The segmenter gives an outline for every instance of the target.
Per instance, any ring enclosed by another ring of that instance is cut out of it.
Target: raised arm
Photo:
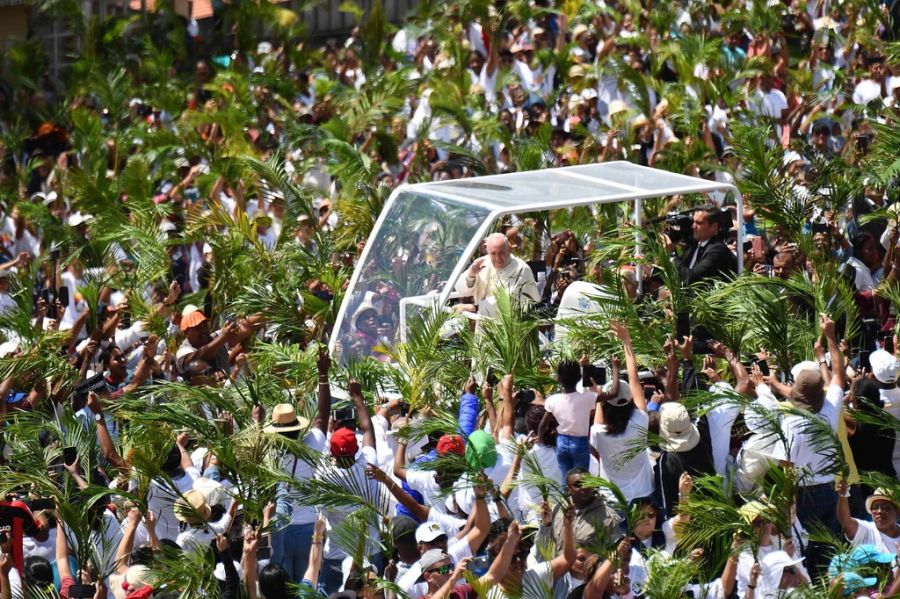
[[[87,406],[95,415],[100,416],[95,421],[96,434],[101,447],[101,451],[104,457],[114,466],[118,468],[122,468],[126,467],[126,463],[118,452],[112,439],[106,427],[105,416],[102,403],[96,393],[90,392],[88,398]]]
[[[554,580],[558,580],[567,573],[575,562],[576,556],[575,535],[573,522],[575,515],[575,510],[574,505],[570,505],[563,511],[562,550],[551,562],[551,567],[553,574]]]
[[[326,527],[326,520],[324,515],[320,514],[315,524],[314,531],[311,541],[310,553],[307,570],[304,572],[303,580],[308,581],[314,589],[317,588],[322,562]]]
[[[329,372],[331,365],[331,360],[326,346],[322,346],[319,350],[317,361],[318,384],[317,389],[317,410],[315,419],[313,421],[313,426],[317,428],[323,433],[327,433],[331,407],[331,399],[329,377]]]
[[[505,374],[498,387],[503,403],[503,407],[499,434],[497,441],[502,442],[513,436],[515,423],[515,412],[516,402],[513,396],[512,388],[513,378],[513,374]]]
[[[502,548],[485,575],[480,578],[478,582],[488,585],[497,585],[506,575],[509,569],[512,559],[516,552],[521,533],[517,520],[511,520],[507,533],[507,539]]]
[[[407,478],[406,454],[407,444],[407,440],[399,439],[394,454],[393,474],[398,478],[405,481]]]
[[[629,382],[629,386],[631,390],[635,406],[640,410],[646,412],[646,400],[644,396],[643,388],[640,383],[636,358],[633,349],[632,341],[629,331],[625,325],[620,322],[614,321],[610,323],[613,334],[622,342],[626,363],[626,370],[628,374]]]
[[[68,558],[69,558],[68,540],[66,536],[65,523],[59,512],[56,513],[57,527],[55,550],[55,561],[57,565],[60,580],[62,581],[66,578],[73,578]]]
[[[157,352],[159,338],[155,335],[150,334],[147,339],[146,343],[143,350],[142,357],[130,383],[124,387],[124,392],[128,393],[133,391],[140,387],[149,378],[154,362],[154,358]]]
[[[254,530],[249,530],[244,535],[244,541],[242,563],[242,567],[245,577],[245,582],[248,599],[258,599],[257,589],[258,569],[258,564],[256,552],[258,545],[258,533]]]
[[[830,383],[843,389],[846,383],[846,367],[845,360],[836,335],[835,323],[827,314],[823,313],[820,316],[820,323],[822,331],[827,341],[829,351],[831,355],[832,371],[832,377]]]
[[[846,481],[842,480],[838,485],[837,517],[845,537],[849,540],[854,539],[858,531],[859,523],[856,519],[852,517],[849,502],[849,487]]]
[[[123,529],[123,533],[115,554],[115,563],[116,573],[121,574],[125,574],[128,569],[128,556],[132,553],[136,530],[141,518],[141,514],[137,507],[131,507],[126,517]]]
[[[372,422],[368,409],[364,400],[359,382],[351,380],[348,386],[348,392],[353,403],[357,411],[359,426],[363,434],[363,446],[376,449],[376,439]]]
[[[487,492],[491,485],[491,481],[482,474],[476,482],[473,489],[475,496],[475,502],[473,510],[472,527],[466,537],[468,544],[473,555],[477,554],[478,551],[487,538],[490,531],[491,523],[490,513],[485,498]]]
[[[374,465],[370,464],[366,466],[367,475],[378,482],[386,486],[388,490],[397,500],[402,505],[418,520],[423,522],[427,520],[430,508],[419,503],[397,483],[382,470]]]

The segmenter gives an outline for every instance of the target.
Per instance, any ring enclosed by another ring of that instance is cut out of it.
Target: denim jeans
[[[581,437],[562,434],[557,434],[556,455],[562,478],[562,484],[565,489],[568,472],[573,468],[578,467],[587,470],[590,462],[589,439],[587,436]]]
[[[808,532],[814,532],[816,527],[824,527],[836,535],[840,534],[840,525],[837,519],[836,507],[838,498],[833,483],[827,483],[809,486],[802,486],[798,488],[796,505],[798,520]],[[824,575],[829,562],[829,544],[810,540],[806,553],[807,568],[814,582],[820,577]]]
[[[290,525],[283,529],[273,533],[271,539],[272,552],[270,563],[282,566],[287,572],[291,580],[296,583],[301,582],[308,566],[311,543],[314,530],[314,523]]]

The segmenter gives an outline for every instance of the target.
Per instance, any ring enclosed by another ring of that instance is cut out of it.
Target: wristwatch
[[[94,414],[94,419],[96,423],[101,423],[104,419],[104,415],[101,413],[98,413]]]

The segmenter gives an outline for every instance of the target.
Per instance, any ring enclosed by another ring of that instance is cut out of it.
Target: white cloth
[[[173,488],[160,479],[151,479],[147,499],[147,508],[156,514],[156,535],[160,540],[165,539],[175,540],[179,533],[179,523],[174,516],[174,504],[177,499],[192,488],[194,480],[201,477],[201,473],[195,468],[191,467],[185,470],[182,475],[172,480]],[[139,546],[149,540],[144,522],[142,520],[136,531],[135,538],[135,546]]]
[[[302,481],[311,479],[314,474],[312,466],[306,461],[291,455],[285,455],[282,460],[282,471],[286,474],[292,476],[295,480]],[[292,507],[290,525],[298,525],[314,523],[317,519],[317,511],[314,507],[294,503]],[[314,452],[321,453],[325,450],[326,438],[324,432],[313,426],[302,439],[303,443]]]
[[[606,425],[592,425],[590,432],[590,443],[597,451],[600,463],[606,478],[618,486],[627,500],[653,495],[653,469],[650,458],[649,450],[645,449],[623,464],[623,454],[629,452],[631,448],[638,444],[646,444],[649,418],[647,413],[635,408],[624,431],[618,435],[608,435]]]
[[[518,487],[519,492],[518,505],[524,521],[528,524],[540,522],[540,507],[543,499],[539,488],[535,484],[522,483],[535,474],[558,482],[562,477],[556,456],[556,452],[554,447],[544,445],[537,442],[528,452],[524,458],[517,478],[520,483]]]
[[[827,459],[815,451],[811,436],[804,430],[808,426],[806,418],[819,418],[825,420],[831,427],[833,431],[837,431],[844,391],[841,387],[832,384],[828,387],[823,405],[818,414],[810,414],[806,417],[794,415],[786,415],[782,422],[782,430],[787,443],[789,460],[793,463],[795,468],[805,468],[808,472],[808,476],[804,477],[802,486],[809,486],[834,482],[834,475],[823,473],[827,465]]]
[[[890,389],[879,389],[880,397],[887,412],[896,419],[900,417],[900,388],[895,387]],[[893,455],[893,464],[898,477],[900,477],[900,439],[895,440]]]
[[[876,546],[879,551],[892,554],[896,554],[900,545],[900,537],[893,538],[885,534],[881,533],[873,522],[866,521],[855,519],[858,525],[857,534],[850,540],[853,547],[865,544],[870,544]]]
[[[327,464],[316,471],[315,478],[335,484],[348,491],[358,495],[367,503],[376,507],[380,505],[379,500],[380,484],[368,477],[365,468],[367,464],[377,464],[377,457],[375,449],[370,447],[363,447],[353,465],[348,468],[341,468],[336,464]],[[354,511],[350,507],[328,509],[326,512],[327,530],[330,531],[337,527]],[[334,535],[330,534],[326,538],[324,553],[325,559],[343,559],[347,555],[334,541]],[[378,531],[372,527],[369,532],[367,554],[373,554],[376,550],[378,539]]]
[[[510,256],[509,261],[504,268],[497,270],[490,261],[488,257],[484,257],[484,267],[477,273],[474,283],[470,288],[467,281],[468,271],[462,274],[456,284],[456,291],[465,296],[473,296],[476,304],[493,295],[498,285],[506,288],[514,298],[521,299],[528,298],[536,302],[540,300],[535,279],[530,267],[522,260],[514,256]]]

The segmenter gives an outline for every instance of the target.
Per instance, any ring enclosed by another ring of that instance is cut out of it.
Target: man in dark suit
[[[709,205],[696,209],[693,213],[693,222],[692,226],[693,242],[689,245],[681,256],[674,256],[673,260],[679,271],[683,281],[688,285],[704,279],[717,278],[725,279],[734,274],[737,269],[736,257],[728,248],[719,235],[720,222],[719,211],[715,206]]]

